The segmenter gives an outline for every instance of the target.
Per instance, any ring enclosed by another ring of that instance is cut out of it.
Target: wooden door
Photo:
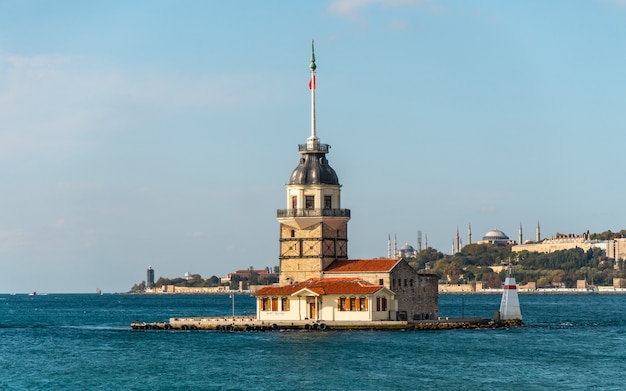
[[[316,307],[315,303],[309,303],[309,319],[314,320],[316,319]]]

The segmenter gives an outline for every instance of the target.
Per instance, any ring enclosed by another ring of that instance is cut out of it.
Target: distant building
[[[155,286],[155,283],[154,270],[150,265],[147,270],[146,286],[147,288],[151,288]]]
[[[413,258],[417,257],[418,253],[418,252],[414,247],[407,243],[405,243],[405,245],[401,247],[398,251],[398,253],[397,257],[402,258]]]
[[[504,246],[517,243],[513,240],[512,240],[502,231],[495,228],[493,230],[489,231],[483,236],[481,240],[477,241],[477,244],[489,244],[501,246]]]
[[[619,238],[608,240],[591,240],[588,232],[581,234],[559,234],[555,236],[536,243],[525,243],[521,245],[514,245],[511,250],[515,252],[529,251],[530,252],[547,253],[578,248],[587,251],[592,248],[598,248],[604,251],[605,255],[609,258],[615,260],[615,268],[619,267],[617,261],[626,259],[626,238]]]
[[[227,276],[220,279],[221,285],[228,285],[235,281],[235,283],[242,282],[248,282],[250,276],[254,274],[258,277],[263,280],[272,282],[278,280],[278,274],[272,273],[265,269],[256,270],[244,269],[240,269],[226,275]],[[254,281],[253,284],[258,284],[258,281]]]
[[[487,232],[482,238],[483,239],[477,241],[476,244],[489,244],[499,246],[503,246],[515,244],[517,243],[513,240],[512,240],[502,231],[496,228]],[[460,237],[458,228],[457,227],[455,241],[452,248],[453,254],[461,251],[462,245],[460,241]],[[469,224],[467,234],[468,244],[472,244],[472,237],[471,224]],[[522,228],[520,223],[520,225],[518,233],[520,240],[522,236]]]

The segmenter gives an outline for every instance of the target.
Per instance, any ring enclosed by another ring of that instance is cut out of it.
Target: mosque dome
[[[497,229],[493,229],[485,234],[483,237],[483,240],[496,241],[506,240],[507,242],[510,238],[503,232]]]
[[[324,153],[306,153],[301,157],[299,165],[294,170],[291,175],[289,183],[291,185],[309,185],[316,184],[339,185],[339,181],[336,173],[333,168],[329,165]]]
[[[417,252],[414,247],[407,243],[401,247],[398,251],[398,256],[401,257],[413,257],[417,256]]]
[[[505,233],[500,230],[494,228],[485,234],[482,238],[482,240],[478,241],[477,244],[487,244],[502,245],[506,245],[514,243],[514,241],[511,241],[509,237]]]
[[[399,249],[401,250],[399,251],[414,251],[414,247],[407,243]]]

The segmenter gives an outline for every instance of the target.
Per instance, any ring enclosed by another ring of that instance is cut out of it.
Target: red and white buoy
[[[509,267],[505,281],[503,293],[500,308],[500,320],[522,320],[522,318],[519,301],[516,282],[515,278],[510,275],[510,267]]]

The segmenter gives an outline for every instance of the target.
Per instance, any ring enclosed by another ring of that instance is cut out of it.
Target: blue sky
[[[625,143],[626,57],[626,1],[576,0],[533,1],[339,0],[309,2],[259,1],[0,1],[0,292],[60,292],[125,291],[145,278],[145,269],[152,264],[157,276],[180,277],[186,272],[221,276],[235,269],[278,265],[278,227],[275,210],[286,207],[285,185],[298,161],[297,143],[304,143],[310,132],[309,60],[311,39],[315,39],[317,66],[317,131],[321,141],[333,146],[328,157],[342,184],[342,206],[353,211],[349,227],[349,256],[354,259],[386,256],[388,234],[415,245],[418,229],[428,236],[428,245],[449,254],[457,226],[466,245],[466,229],[471,222],[474,241],[494,227],[516,239],[519,224],[530,239],[539,220],[543,235],[626,229],[626,212],[619,199],[626,189],[619,170]]]

